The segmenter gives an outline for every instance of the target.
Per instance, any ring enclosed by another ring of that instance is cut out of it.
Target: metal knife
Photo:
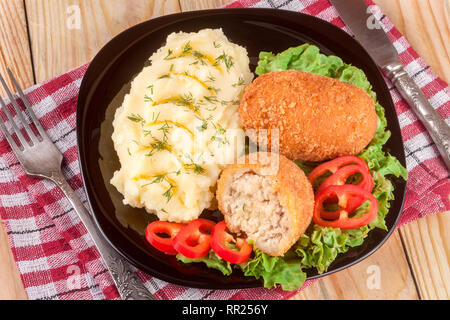
[[[434,109],[418,86],[407,73],[398,58],[398,54],[395,48],[366,4],[363,0],[330,0],[338,12],[340,16],[355,35],[356,38],[367,51],[372,58],[396,87],[406,101],[407,101],[430,134],[448,169],[450,170],[450,128]]]

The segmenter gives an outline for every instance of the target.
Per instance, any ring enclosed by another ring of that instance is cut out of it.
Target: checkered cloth
[[[63,193],[51,182],[27,176],[15,157],[3,135],[0,132],[0,212],[25,289],[30,299],[118,299],[119,295],[90,237]],[[430,137],[413,112],[392,85],[388,83],[400,122],[406,151],[409,174],[405,203],[400,225],[428,214],[450,209],[448,197],[450,188],[449,175]],[[63,170],[65,176],[82,201],[86,204],[86,197],[81,180],[77,152],[75,126],[75,115],[78,90],[87,65],[26,90],[26,94],[43,127],[64,155]],[[435,75],[376,5],[370,2],[371,8],[399,52],[399,58],[436,110],[448,123],[450,119],[450,87]],[[149,290],[159,299],[285,299],[298,292],[284,292],[279,288],[268,290],[263,288],[239,290],[201,290],[174,285],[150,276],[140,271],[136,271]],[[349,32],[333,7],[327,0],[312,0],[262,1],[250,0],[233,2],[226,7],[268,7],[292,10],[310,14],[331,22]],[[312,283],[308,280],[303,287]]]

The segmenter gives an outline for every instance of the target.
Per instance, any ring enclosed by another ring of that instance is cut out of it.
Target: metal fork
[[[35,134],[26,120],[24,115],[11,92],[8,88],[4,79],[0,73],[0,81],[4,88],[18,116],[29,139],[23,134],[15,122],[2,98],[0,96],[0,103],[8,119],[17,138],[18,144],[8,131],[1,117],[0,118],[0,126],[13,151],[27,174],[31,176],[35,176],[48,179],[54,182],[64,193],[70,202],[91,236],[105,263],[110,272],[122,299],[127,300],[156,300],[145,287],[132,270],[131,267],[107,241],[102,235],[96,226],[91,216],[65,179],[61,170],[61,164],[63,157],[61,153],[52,142],[40,124],[22,90],[19,86],[10,69],[7,68],[8,73],[18,91],[18,93],[23,102],[32,122],[36,127],[38,134]]]

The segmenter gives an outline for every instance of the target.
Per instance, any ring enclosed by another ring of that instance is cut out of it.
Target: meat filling
[[[279,195],[275,189],[272,181],[251,171],[235,176],[232,184],[225,197],[226,207],[229,214],[227,223],[230,230],[236,232],[244,233],[251,239],[255,241],[255,245],[263,251],[272,251],[277,249],[280,242],[284,237],[288,235],[289,227],[289,218],[280,202]]]

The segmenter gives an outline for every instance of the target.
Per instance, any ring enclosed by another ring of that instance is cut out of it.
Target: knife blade
[[[407,73],[399,60],[397,51],[382,28],[380,24],[373,15],[370,9],[363,0],[330,0],[333,5],[337,10],[340,16],[353,33],[355,37],[366,50],[375,62],[396,87],[402,96],[408,103],[421,121],[429,133],[442,157],[447,169],[450,170],[450,128],[447,124],[439,115],[428,101],[419,87]]]

